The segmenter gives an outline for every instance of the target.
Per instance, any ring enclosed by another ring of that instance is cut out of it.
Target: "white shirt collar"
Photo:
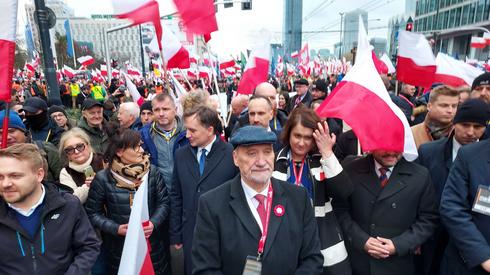
[[[208,154],[210,152],[213,145],[216,140],[217,136],[216,138],[216,135],[214,135],[213,139],[209,144],[204,147],[198,147],[198,151],[202,151],[202,149],[205,149]]]
[[[457,141],[455,137],[453,137],[452,146],[452,161],[454,161],[456,157],[458,152],[462,145]]]
[[[268,189],[270,182],[269,180],[269,184],[259,193],[257,192],[249,186],[242,180],[241,181],[241,185],[245,195],[248,206],[251,211],[253,216],[261,231],[263,231],[262,224],[260,217],[257,211],[257,208],[259,204],[259,200],[255,199],[255,195],[260,194],[261,194],[267,197]]]
[[[46,193],[43,185],[41,183],[42,192],[41,196],[37,202],[29,209],[28,210],[24,210],[20,208],[18,208],[9,203],[8,202],[8,206],[20,214],[26,217],[29,217],[35,211],[38,206],[42,204]]]
[[[379,163],[375,160],[374,161],[375,167],[375,171],[378,177],[382,174],[380,173],[379,169],[383,167],[384,167],[384,166]],[[392,167],[386,167],[384,168],[388,168],[388,170],[386,174],[388,178],[390,177],[392,172],[393,172],[394,166],[390,166]]]

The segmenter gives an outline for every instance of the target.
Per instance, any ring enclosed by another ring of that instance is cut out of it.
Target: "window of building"
[[[462,7],[462,14],[461,25],[465,25],[468,24],[469,10],[469,5],[466,5]]]
[[[454,28],[455,22],[455,10],[449,10],[449,17],[448,24],[448,28]]]
[[[484,1],[488,4],[484,6],[483,20],[490,20],[490,3],[487,3],[487,1]]]
[[[468,24],[472,24],[476,21],[474,21],[476,8],[476,3],[471,3],[470,6],[469,14],[468,19]]]
[[[444,29],[448,28],[448,20],[449,18],[448,13],[450,12],[446,11],[441,14],[442,16],[442,24],[440,29]]]
[[[454,9],[455,13],[455,19],[454,26],[457,27],[461,26],[461,13],[462,9],[461,7]]]
[[[485,2],[481,0],[477,2],[479,3],[475,3],[476,6],[477,4],[475,18],[475,23],[483,20],[484,3]]]

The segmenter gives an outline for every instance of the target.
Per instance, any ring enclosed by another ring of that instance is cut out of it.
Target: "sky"
[[[388,32],[388,21],[392,16],[403,14],[406,0],[303,0],[303,44],[308,43],[310,49],[328,48],[333,52],[333,45],[339,41],[340,19],[339,12],[348,12],[357,8],[362,8],[368,11],[368,37],[387,37]],[[222,54],[231,54],[235,55],[239,52],[251,48],[260,41],[265,39],[273,43],[282,43],[283,6],[285,0],[252,0],[252,11],[242,11],[238,8],[218,9],[217,17],[219,30],[214,33],[210,45],[213,51]],[[110,0],[64,0],[68,5],[74,9],[76,16],[88,17],[92,14],[109,14],[113,13],[112,5]],[[160,5],[160,14],[163,15],[175,12],[175,8],[171,0],[157,0]],[[34,0],[19,0],[19,25],[23,25],[24,4]]]

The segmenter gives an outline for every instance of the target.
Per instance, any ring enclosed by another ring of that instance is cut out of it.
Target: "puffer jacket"
[[[318,226],[321,245],[321,252],[324,258],[324,265],[322,274],[328,274],[351,275],[351,269],[340,227],[332,208],[332,198],[339,197],[344,199],[349,196],[352,191],[352,185],[344,171],[334,177],[330,178],[325,178],[325,173],[320,162],[321,154],[308,154],[305,161],[309,167],[309,171],[308,175],[313,187],[313,207],[315,211],[315,217]],[[290,160],[289,157],[290,148],[287,146],[280,150],[276,158],[275,167],[272,177],[283,181],[287,181],[291,174],[289,167]]]
[[[95,228],[100,230],[102,235],[102,245],[108,255],[108,274],[117,274],[125,238],[117,234],[119,225],[128,223],[131,210],[130,205],[130,201],[134,196],[137,190],[131,190],[117,187],[110,168],[106,168],[98,173],[92,182],[86,204],[86,210],[90,220]],[[163,224],[167,221],[169,214],[169,203],[168,192],[162,176],[156,166],[151,165],[148,180],[148,207],[150,219],[154,226],[153,232],[149,239],[151,246],[151,257],[154,269],[156,274],[170,274],[169,255],[169,246],[164,244],[164,235],[166,231],[162,229]]]

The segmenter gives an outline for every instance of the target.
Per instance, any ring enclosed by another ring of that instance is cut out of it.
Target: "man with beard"
[[[374,150],[371,154],[351,162],[344,167],[354,187],[354,191],[346,201],[334,200],[333,204],[343,231],[354,275],[379,275],[388,274],[415,275],[414,253],[418,253],[419,248],[433,233],[437,225],[438,217],[434,190],[428,170],[421,166],[403,159],[401,152]]]
[[[459,100],[459,91],[451,87],[444,85],[435,88],[430,92],[429,101],[427,105],[427,114],[424,122],[416,125],[411,128],[417,148],[418,149],[422,144],[448,136],[453,129],[452,121],[455,115]]]
[[[255,126],[246,126],[237,130],[230,141],[234,148],[233,161],[239,167],[240,175],[209,192],[201,196],[199,203],[192,255],[194,267],[193,274],[279,274],[283,275],[294,274],[320,274],[322,270],[323,258],[320,252],[320,242],[311,202],[305,189],[271,178],[274,167],[274,156],[273,145],[276,141],[276,135],[263,127]]]
[[[414,93],[415,95],[416,90],[415,86],[404,83],[401,88],[399,96],[393,95],[392,99],[395,104],[402,110],[408,121],[410,125],[413,125],[414,116],[413,115],[413,110],[415,106]]]
[[[26,128],[30,131],[33,141],[44,141],[53,143],[57,147],[64,129],[60,127],[49,117],[48,112],[48,107],[45,101],[38,97],[31,97],[26,100],[23,107],[23,111],[25,112],[26,122]]]

